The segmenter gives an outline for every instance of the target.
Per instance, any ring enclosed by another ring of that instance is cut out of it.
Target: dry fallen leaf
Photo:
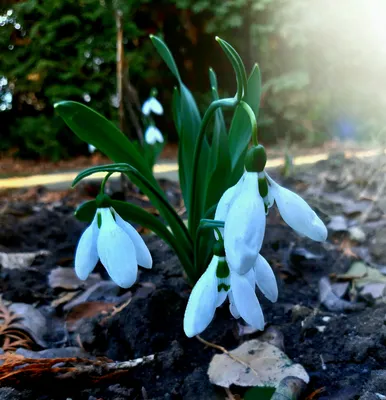
[[[83,281],[78,278],[73,268],[57,267],[51,271],[48,280],[49,284],[51,288],[60,288],[68,290],[75,290],[84,287],[89,287],[101,280],[99,273],[94,273],[90,274],[87,280]]]
[[[294,364],[285,353],[273,345],[255,339],[246,342],[234,350],[230,351],[232,358],[226,354],[215,355],[210,363],[208,373],[211,383],[224,387],[229,387],[233,384],[246,387],[261,386],[278,387],[279,383],[287,376],[297,377],[308,383],[310,378],[304,368],[299,364]]]
[[[359,261],[353,263],[349,269],[345,274],[341,275],[341,277],[353,277],[352,282],[355,287],[359,289],[361,295],[366,295],[370,294],[374,299],[381,298],[386,287],[386,276],[379,270],[375,268],[370,267],[364,263]]]
[[[41,250],[36,252],[16,253],[8,253],[0,252],[0,264],[3,268],[10,269],[26,269],[31,266],[31,265],[38,256],[46,256],[50,253],[45,250]]]
[[[96,302],[88,302],[84,303],[76,305],[78,306],[73,307],[67,316],[66,321],[67,328],[69,332],[75,332],[82,320],[86,318],[91,318],[97,315],[105,313],[113,309],[116,303]]]
[[[48,334],[48,325],[46,317],[38,310],[29,304],[21,303],[12,303],[9,307],[10,311],[18,316],[18,320],[12,325],[16,328],[28,333],[34,341],[36,343],[43,348],[47,347],[46,338]]]

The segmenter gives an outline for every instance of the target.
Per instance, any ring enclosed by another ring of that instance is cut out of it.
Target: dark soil
[[[126,307],[109,319],[104,314],[82,320],[75,332],[66,335],[66,339],[59,342],[51,341],[50,347],[82,346],[87,353],[117,361],[124,361],[155,354],[153,361],[116,376],[112,375],[103,379],[83,375],[71,380],[40,376],[14,383],[10,380],[0,384],[0,399],[83,399],[87,400],[134,399],[224,399],[226,395],[223,389],[211,385],[207,375],[208,365],[216,350],[206,347],[196,339],[186,339],[182,329],[182,320],[190,289],[182,274],[179,261],[167,245],[154,236],[145,237],[155,262],[152,271],[141,270],[137,284],[131,288],[132,300]],[[279,284],[280,296],[276,305],[261,299],[268,327],[275,327],[284,336],[284,350],[289,357],[305,367],[311,379],[303,399],[374,399],[372,393],[386,393],[386,304],[365,303],[364,310],[349,313],[333,313],[320,306],[318,294],[318,283],[321,277],[345,272],[354,258],[344,253],[338,245],[343,238],[330,235],[328,244],[319,244],[299,237],[282,222],[276,211],[271,210],[262,253],[274,268]],[[33,251],[42,249],[50,251],[50,256],[38,257],[30,268],[22,271],[0,268],[0,290],[4,300],[31,304],[60,320],[66,318],[66,313],[59,307],[53,308],[50,303],[60,295],[60,290],[50,288],[47,279],[50,271],[58,266],[72,268],[75,246],[85,226],[73,217],[73,207],[64,200],[57,205],[15,201],[7,204],[0,216],[0,251],[7,252]],[[231,350],[247,339],[259,337],[260,332],[240,336],[240,327],[230,315],[227,305],[217,310],[215,319],[201,337]],[[306,259],[303,248],[321,257]],[[231,392],[242,394],[244,389],[234,387]],[[108,279],[102,267],[98,266],[96,270]]]

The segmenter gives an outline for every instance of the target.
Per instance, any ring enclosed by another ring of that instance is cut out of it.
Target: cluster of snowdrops
[[[129,288],[136,282],[139,266],[150,269],[152,265],[152,257],[144,241],[130,222],[135,222],[152,230],[172,247],[178,256],[190,282],[194,285],[186,308],[183,324],[186,335],[192,337],[204,331],[213,319],[216,310],[228,298],[230,311],[234,318],[241,318],[254,328],[263,330],[265,325],[263,313],[256,292],[256,286],[272,303],[278,299],[278,289],[275,276],[268,262],[260,253],[266,228],[266,215],[275,203],[285,222],[298,233],[317,241],[327,240],[327,230],[322,221],[302,198],[275,182],[265,170],[267,158],[264,147],[258,143],[257,123],[261,92],[261,80],[259,68],[256,64],[248,77],[239,55],[231,45],[219,38],[215,38],[234,68],[237,84],[237,92],[233,98],[219,99],[217,87],[217,78],[213,70],[208,70],[212,101],[202,118],[199,112],[195,100],[183,82],[170,50],[160,38],[151,35],[152,43],[175,77],[177,83],[173,98],[173,117],[179,137],[179,178],[188,220],[187,225],[172,207],[152,174],[152,166],[146,160],[147,148],[130,141],[109,121],[89,108],[79,103],[67,101],[56,104],[57,111],[75,134],[110,157],[115,163],[86,169],[74,180],[74,185],[91,174],[103,171],[106,175],[97,198],[81,205],[76,212],[78,219],[91,223],[81,236],[76,252],[75,269],[80,279],[85,280],[100,260],[113,281],[122,288]],[[105,183],[113,172],[124,173],[146,194],[159,211],[161,219],[132,204],[112,199],[104,193]],[[160,115],[162,108],[156,98],[152,97],[145,102],[143,112],[148,115],[152,111]],[[225,122],[223,112],[233,112],[233,118],[229,128]],[[146,140],[148,146],[153,140]],[[87,121],[88,127],[82,121]]]

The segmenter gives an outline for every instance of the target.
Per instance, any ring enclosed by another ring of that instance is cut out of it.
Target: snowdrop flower
[[[240,275],[229,269],[224,256],[214,255],[206,271],[197,282],[192,291],[186,309],[184,319],[184,329],[185,333],[189,338],[199,334],[205,330],[212,320],[214,316],[216,308],[222,305],[226,298],[229,298],[231,315],[236,318],[242,318],[248,324],[259,330],[263,330],[265,325],[264,318],[261,307],[255,292],[255,284],[260,290],[270,301],[275,302],[278,296],[278,290],[276,280],[272,270],[267,261],[259,254],[254,266],[247,274]]]
[[[140,235],[129,223],[122,219],[114,209],[106,207],[107,208],[98,208],[95,216],[89,227],[85,230],[80,239],[77,248],[75,258],[75,270],[77,275],[81,280],[85,280],[95,267],[99,259],[106,269],[112,280],[121,287],[127,288],[133,285],[137,279],[138,265],[147,268],[152,268],[152,259],[149,251]]]
[[[265,173],[266,178],[269,184],[269,192],[274,200],[283,219],[290,227],[300,234],[306,236],[315,241],[321,242],[326,240],[328,234],[326,226],[306,202],[306,201],[293,192],[279,185]]]
[[[151,125],[146,129],[145,134],[145,140],[147,144],[153,145],[157,142],[162,143],[164,142],[164,139],[161,132],[160,131],[157,127]]]
[[[265,206],[262,198],[259,193],[258,178],[258,174],[254,172],[246,172],[237,184],[226,191],[223,195],[218,204],[215,215],[215,220],[220,220],[225,222],[223,232],[224,236],[225,250],[227,261],[231,270],[239,274],[244,274],[250,270],[255,264],[261,248],[265,232],[266,219]]]
[[[142,113],[147,116],[152,112],[158,115],[162,115],[163,113],[163,108],[161,104],[156,98],[152,96],[147,100],[144,103],[142,107]]]
[[[95,152],[96,148],[96,147],[90,144],[88,144],[88,149],[90,154],[91,152],[91,154]]]

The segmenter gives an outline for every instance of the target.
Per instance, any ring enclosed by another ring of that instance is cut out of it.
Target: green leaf
[[[217,43],[218,42],[230,61],[236,74],[237,86],[237,92],[236,96],[238,100],[241,100],[246,93],[247,89],[247,78],[245,68],[241,58],[234,48],[230,44],[216,36]]]
[[[246,111],[240,106],[238,106],[234,115],[229,132],[229,148],[231,152],[232,174],[230,185],[234,185],[241,176],[244,168],[244,159],[246,150],[251,139],[251,127],[250,120]],[[256,118],[258,118],[261,94],[261,77],[259,68],[256,63],[248,79],[247,92],[244,101],[249,104],[255,114]]]
[[[180,135],[181,127],[181,116],[180,103],[181,101],[179,92],[177,87],[174,87],[172,101],[172,110],[174,123],[178,134]]]
[[[179,84],[179,97],[175,91],[174,98],[174,117],[179,135],[179,152],[178,156],[179,166],[180,184],[187,212],[190,213],[191,184],[193,164],[193,156],[197,137],[199,133],[201,122],[201,117],[196,103],[191,93],[181,80],[179,72],[173,57],[170,51],[164,42],[159,37],[151,36],[151,39],[158,52],[176,78]],[[197,189],[202,195],[194,206],[197,207],[200,216],[204,211],[204,201],[206,189],[206,182],[207,166],[209,154],[209,146],[206,140],[204,140],[200,152],[200,161],[198,167],[199,176],[201,178]],[[175,104],[179,99],[179,104]]]
[[[222,195],[229,186],[228,183],[231,173],[231,164],[227,133],[223,113],[220,107],[215,113],[215,118],[212,137],[212,141],[210,149],[208,172],[208,179],[205,206],[205,211],[218,202]],[[210,81],[212,85],[212,94],[213,100],[218,100],[219,97],[217,91],[217,79],[214,71],[210,68]]]
[[[260,387],[256,386],[256,387],[251,388],[246,392],[244,396],[244,400],[270,400],[275,392],[275,388],[271,387]]]
[[[151,170],[146,162],[135,146],[114,124],[98,113],[86,106],[80,103],[72,101],[63,101],[55,104],[55,109],[73,132],[81,139],[87,143],[91,144],[104,153],[111,159],[116,162],[126,162],[132,165],[146,177],[155,183]]]
[[[181,83],[181,78],[176,64],[173,56],[169,49],[163,41],[159,38],[153,35],[150,35],[150,38],[153,44],[156,48],[158,52],[163,59],[166,64],[178,81]]]

